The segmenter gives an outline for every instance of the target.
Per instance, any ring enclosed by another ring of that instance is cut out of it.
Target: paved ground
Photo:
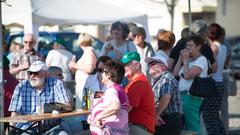
[[[229,124],[230,128],[230,133],[228,134],[235,135],[240,135],[240,80],[237,80],[238,90],[237,96],[229,97],[229,108],[230,120]]]
[[[238,91],[237,96],[233,96],[232,98],[230,95],[228,102],[229,100],[229,106],[230,122],[230,127],[233,128],[239,127],[240,129],[240,80],[238,80],[237,83],[238,87]]]

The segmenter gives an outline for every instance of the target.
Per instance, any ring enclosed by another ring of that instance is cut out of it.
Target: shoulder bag
[[[223,80],[225,87],[226,90],[228,94],[228,96],[236,96],[237,94],[237,86],[234,74],[232,70],[234,69],[226,69],[228,70],[224,70],[223,73]]]
[[[210,76],[209,76],[202,78],[198,76],[197,75],[194,79],[194,80],[190,88],[189,93],[190,95],[200,97],[204,97],[202,98],[209,97],[215,97],[217,94],[217,89],[215,80]],[[208,75],[211,71],[211,69],[209,63],[208,64]]]

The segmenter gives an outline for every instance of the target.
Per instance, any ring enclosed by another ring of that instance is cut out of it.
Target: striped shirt
[[[36,113],[36,104],[37,98],[36,98],[39,93],[36,89],[31,86],[28,80],[24,80],[16,86],[10,103],[9,110],[9,111],[18,113],[19,114],[23,115],[32,114]],[[47,103],[57,102],[61,103],[65,103],[69,102],[69,98],[65,89],[62,81],[57,79],[58,78],[49,77],[46,81],[44,89],[41,91],[40,95],[40,99],[42,104]],[[48,127],[48,129],[60,123],[60,121],[59,120],[55,121],[51,120],[52,121],[44,121],[44,127]],[[16,127],[23,129],[25,129],[31,125],[31,123],[17,123]]]
[[[39,60],[41,60],[42,59],[38,53],[33,49],[33,51],[29,52],[28,52],[23,49],[20,50],[16,53],[14,55],[12,60],[10,64],[10,68],[15,68],[24,63],[25,62],[29,63],[30,66],[34,61]],[[27,80],[28,78],[28,76],[27,69],[21,71],[16,74],[16,78],[20,81],[23,80]]]
[[[156,107],[158,106],[159,100],[160,100],[162,96],[167,95],[165,94],[171,95],[171,98],[169,103],[166,109],[161,113],[166,114],[177,112],[181,113],[182,112],[181,105],[182,105],[179,93],[178,92],[178,82],[170,72],[166,71],[162,73],[161,74],[158,78],[154,79],[153,78],[153,83],[154,99]]]

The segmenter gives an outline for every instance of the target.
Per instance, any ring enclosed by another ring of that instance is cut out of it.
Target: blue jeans
[[[56,126],[45,132],[44,135],[70,135],[59,125],[57,126]]]
[[[79,116],[75,116],[71,117],[67,117],[62,119],[62,121],[61,125],[64,130],[68,132],[67,133],[71,134],[72,135],[80,132],[84,130],[83,129],[82,121],[86,119],[83,115],[83,117]]]

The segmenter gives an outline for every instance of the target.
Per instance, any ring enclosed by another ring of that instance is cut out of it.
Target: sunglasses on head
[[[39,75],[39,72],[29,72],[29,75],[34,75],[35,76]]]

